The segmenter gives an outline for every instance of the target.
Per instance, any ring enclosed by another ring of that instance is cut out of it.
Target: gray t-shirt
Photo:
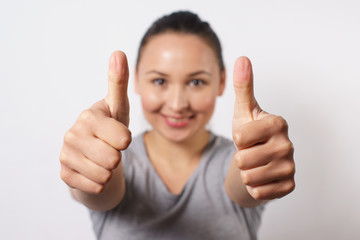
[[[126,193],[120,204],[112,210],[105,212],[90,211],[94,230],[98,240],[120,240],[147,239],[252,239],[256,239],[257,232],[260,222],[263,206],[252,208],[243,208],[232,202],[227,195],[224,186],[224,180],[229,168],[232,157],[235,151],[232,141],[212,134],[198,166],[179,195],[171,194],[155,170],[148,157],[143,138],[144,133],[134,138],[129,148],[123,154],[124,175],[126,183]]]

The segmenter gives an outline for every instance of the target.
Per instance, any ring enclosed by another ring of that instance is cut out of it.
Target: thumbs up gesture
[[[127,60],[125,54],[119,51],[112,54],[109,62],[108,79],[108,94],[104,99],[96,103],[90,108],[82,112],[72,128],[65,134],[63,146],[60,154],[61,170],[60,175],[64,182],[71,187],[73,196],[78,200],[95,209],[97,205],[104,205],[103,201],[108,201],[110,205],[114,205],[122,198],[125,186],[122,174],[121,157],[121,151],[127,148],[131,141],[131,134],[128,128],[129,122],[129,104],[127,94],[127,89],[129,73]],[[102,193],[103,200],[93,197]],[[106,197],[106,193],[111,191],[114,191]]]
[[[293,147],[291,142],[288,137],[288,127],[286,121],[281,117],[269,114],[262,110],[254,97],[253,84],[253,75],[251,63],[249,59],[245,57],[239,57],[235,63],[233,80],[235,95],[234,113],[232,126],[233,140],[238,151],[235,153],[232,166],[238,168],[236,174],[240,176],[240,179],[253,199],[258,200],[268,200],[282,197],[293,191],[295,184],[294,180],[295,168],[293,157]],[[237,182],[237,186],[239,189],[239,183]]]

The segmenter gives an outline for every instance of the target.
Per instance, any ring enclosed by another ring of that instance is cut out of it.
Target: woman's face
[[[214,52],[210,46],[205,43],[203,39],[195,35],[190,34],[172,33],[164,33],[151,38],[142,51],[135,78],[136,84],[136,92],[140,94],[145,117],[152,126],[154,131],[171,141],[180,142],[205,133],[205,126],[211,117],[214,110],[216,97],[223,93],[225,82],[225,71],[220,72],[218,61]]]

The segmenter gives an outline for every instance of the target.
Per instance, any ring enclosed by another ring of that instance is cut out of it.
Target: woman
[[[140,43],[135,75],[136,91],[141,97],[144,115],[153,128],[132,139],[129,129],[129,105],[127,96],[128,68],[125,53],[115,51],[110,58],[107,96],[82,113],[72,128],[66,133],[60,157],[62,178],[70,187],[72,196],[90,209],[95,231],[99,239],[255,239],[264,202],[287,195],[295,188],[294,173],[293,148],[287,134],[287,124],[283,118],[269,114],[261,110],[253,95],[253,79],[251,63],[245,56],[237,59],[234,69],[234,81],[235,99],[233,122],[233,142],[213,134],[204,128],[213,114],[216,98],[222,94],[225,86],[225,73],[219,40],[209,25],[190,12],[177,12],[158,19],[148,30]]]

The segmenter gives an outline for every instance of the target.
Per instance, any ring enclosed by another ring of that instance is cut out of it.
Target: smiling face
[[[136,91],[141,97],[144,115],[153,128],[152,132],[170,141],[179,142],[185,141],[191,138],[205,136],[206,133],[205,126],[211,117],[214,110],[216,97],[223,93],[225,82],[225,71],[220,72],[219,64],[214,52],[208,44],[201,38],[192,34],[175,33],[169,32],[153,36],[143,49],[136,73]]]

